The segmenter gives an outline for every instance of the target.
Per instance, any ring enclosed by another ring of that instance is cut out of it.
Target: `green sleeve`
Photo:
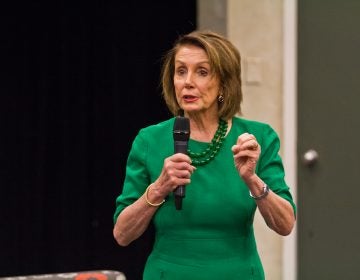
[[[113,219],[115,223],[118,216],[123,209],[137,200],[144,192],[147,186],[150,184],[148,172],[146,166],[147,154],[148,146],[144,136],[141,130],[134,140],[130,151],[128,157],[126,165],[126,173],[124,182],[122,192],[116,199],[116,207]]]
[[[289,202],[293,208],[295,216],[296,214],[296,206],[294,202],[289,188],[285,181],[285,175],[282,160],[279,154],[280,145],[280,141],[278,136],[276,132],[267,124],[264,128],[262,135],[262,139],[260,139],[261,149],[262,149],[257,172],[259,176],[269,187],[272,191]]]

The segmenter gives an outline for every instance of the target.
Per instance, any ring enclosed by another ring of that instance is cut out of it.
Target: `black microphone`
[[[190,137],[190,122],[188,118],[180,116],[179,116],[175,118],[175,120],[173,129],[174,149],[174,153],[182,153],[187,154],[189,137]],[[177,210],[181,210],[182,208],[182,200],[185,196],[185,187],[184,185],[180,185],[174,190],[175,204]]]

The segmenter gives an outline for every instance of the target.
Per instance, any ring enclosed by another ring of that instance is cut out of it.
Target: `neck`
[[[201,118],[191,117],[190,115],[190,129],[191,133],[190,135],[191,139],[204,142],[210,142],[215,134],[217,129],[218,129],[219,123],[219,119],[216,115],[216,117],[206,118]]]
[[[216,155],[219,151],[222,145],[225,138],[228,126],[227,122],[223,120],[220,120],[219,123],[217,130],[213,138],[209,143],[207,147],[207,148],[200,152],[194,152],[189,149],[188,148],[188,153],[192,159],[192,163],[196,166],[204,165],[211,161]]]

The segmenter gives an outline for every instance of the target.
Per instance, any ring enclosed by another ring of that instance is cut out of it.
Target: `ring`
[[[259,146],[257,142],[253,145],[252,145],[251,149],[254,150],[256,150],[258,147]]]

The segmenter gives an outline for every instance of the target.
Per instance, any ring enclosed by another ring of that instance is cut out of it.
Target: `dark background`
[[[137,1],[117,1],[113,3],[105,1],[68,2],[56,1],[17,1],[0,7],[0,60],[0,94],[0,261],[0,276],[66,272],[97,269],[112,269],[124,272],[129,279],[140,279],[145,259],[151,247],[153,235],[152,230],[126,248],[122,248],[115,243],[112,233],[115,198],[121,191],[125,163],[133,138],[141,127],[160,121],[170,116],[161,98],[159,79],[161,57],[179,35],[194,30],[196,26],[196,0],[182,1],[146,1],[148,8]]]

